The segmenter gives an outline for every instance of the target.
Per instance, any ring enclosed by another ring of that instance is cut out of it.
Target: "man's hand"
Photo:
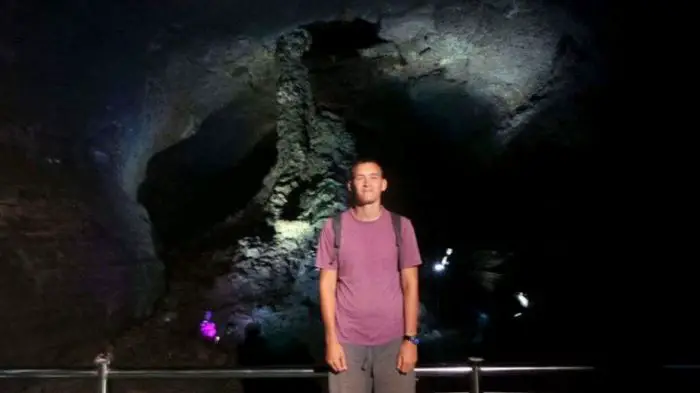
[[[347,370],[347,366],[344,351],[342,347],[337,341],[333,343],[327,344],[326,349],[326,361],[333,371],[337,373],[342,372]]]
[[[404,341],[401,345],[397,361],[397,369],[402,373],[406,373],[411,372],[414,368],[417,362],[417,346],[409,341]]]

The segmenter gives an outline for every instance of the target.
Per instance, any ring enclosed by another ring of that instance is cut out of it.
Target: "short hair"
[[[376,165],[380,168],[380,174],[384,175],[384,169],[380,161],[375,158],[367,157],[362,157],[357,159],[352,163],[352,164],[349,171],[349,176],[347,177],[351,180],[354,176],[354,171],[356,167],[362,164],[371,163],[375,164]]]

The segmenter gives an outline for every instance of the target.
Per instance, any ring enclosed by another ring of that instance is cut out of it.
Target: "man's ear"
[[[352,184],[349,180],[346,184],[347,184],[347,190],[350,192],[352,192]]]
[[[382,179],[381,192],[386,191],[387,187],[388,187],[388,183],[386,179]]]

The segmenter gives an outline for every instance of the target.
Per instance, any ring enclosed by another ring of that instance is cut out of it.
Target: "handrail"
[[[252,368],[218,369],[116,369],[110,368],[108,372],[109,378],[122,379],[147,379],[190,378],[213,379],[221,378],[240,379],[248,379],[263,378],[267,379],[280,378],[322,378],[327,376],[327,372],[311,368]],[[99,370],[95,369],[0,369],[0,379],[23,378],[58,379],[62,378],[73,379],[93,378],[99,376]],[[528,374],[547,372],[587,372],[596,370],[591,366],[484,366],[479,368],[481,375]],[[416,368],[416,375],[422,377],[457,377],[472,374],[472,366],[462,365],[454,366],[429,366]]]
[[[327,376],[327,371],[311,368],[255,368],[221,369],[113,369],[109,367],[112,360],[111,355],[99,355],[95,360],[96,369],[0,369],[0,379],[75,379],[98,378],[98,393],[108,393],[108,379],[115,379],[192,378],[203,379],[224,378],[228,379],[283,378],[321,378]],[[416,368],[416,376],[437,377],[450,377],[469,376],[471,384],[471,393],[481,393],[480,381],[482,375],[526,374],[558,372],[586,372],[595,371],[595,367],[591,366],[482,366],[483,359],[472,357],[469,364],[459,365],[420,367]],[[661,368],[679,370],[700,369],[700,365],[665,365]]]
[[[327,376],[327,372],[311,368],[252,368],[218,369],[116,369],[110,368],[108,372],[110,378],[123,379],[198,378],[205,379],[228,378],[236,379],[275,378],[322,378]],[[18,379],[22,378],[41,379],[80,379],[97,377],[101,372],[97,369],[0,369],[0,379]],[[491,375],[534,374],[553,372],[586,372],[595,371],[595,367],[591,366],[483,366],[479,368],[481,375]],[[467,375],[472,373],[472,366],[458,365],[454,366],[436,366],[416,367],[416,376],[427,377],[454,377]],[[700,370],[700,365],[665,365],[661,368],[676,370]]]
[[[108,393],[108,379],[169,378],[196,378],[200,379],[223,378],[231,379],[272,378],[310,378],[327,376],[327,372],[311,368],[269,368],[247,369],[149,369],[128,370],[110,369],[112,356],[101,354],[95,360],[96,369],[88,370],[48,369],[26,369],[0,370],[0,379],[19,378],[40,378],[45,379],[68,378],[98,378],[98,393]],[[593,368],[580,366],[568,367],[482,367],[483,358],[471,357],[469,365],[461,365],[426,367],[417,367],[416,372],[417,376],[470,376],[471,388],[471,393],[481,393],[480,383],[481,373],[502,373],[544,371],[578,371],[587,370]]]

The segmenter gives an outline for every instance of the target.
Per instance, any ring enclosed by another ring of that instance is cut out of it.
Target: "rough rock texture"
[[[464,143],[478,133],[486,148],[472,148],[485,156],[493,154],[483,150],[499,150],[540,112],[569,99],[576,91],[572,85],[585,87],[594,76],[596,57],[589,46],[586,30],[562,11],[534,2],[513,8],[511,3],[468,2],[455,5],[429,5],[418,8],[402,7],[379,13],[348,11],[343,17],[348,20],[357,15],[379,24],[379,36],[389,42],[384,45],[362,51],[362,57],[373,62],[384,81],[405,84],[416,116],[426,123],[441,123],[441,131]],[[109,131],[121,147],[107,153],[108,147],[90,146],[95,157],[106,156],[106,168],[117,177],[127,196],[114,202],[116,206],[132,206],[136,187],[142,179],[147,159],[153,154],[192,134],[207,115],[229,102],[235,102],[248,121],[252,140],[259,139],[276,119],[276,105],[294,96],[272,98],[275,77],[280,74],[272,44],[277,34],[261,37],[240,34],[205,42],[195,39],[170,51],[167,43],[160,43],[156,54],[166,53],[145,84],[141,109],[115,121],[113,110],[95,124],[113,124]],[[280,210],[288,194],[297,186],[311,177],[311,173],[297,174],[293,168],[301,153],[300,146],[313,141],[310,136],[288,141],[292,146],[279,151],[289,157],[279,161],[288,161],[289,169],[276,168],[265,181],[266,186],[252,205],[258,206],[269,199],[275,210]],[[144,234],[149,231],[149,222],[133,207],[121,216],[134,225],[131,233]],[[354,116],[365,122],[373,121],[365,111]],[[150,235],[136,237],[148,247]],[[285,184],[272,193],[272,187],[278,180]],[[556,127],[540,127],[556,133]],[[171,42],[181,33],[172,32]],[[588,61],[580,61],[584,53]]]
[[[216,251],[214,260],[233,265],[233,272],[220,282],[212,297],[238,313],[240,320],[266,319],[266,331],[286,316],[282,310],[296,310],[305,296],[313,300],[313,272],[308,272],[311,245],[322,219],[339,209],[344,193],[338,179],[326,175],[343,171],[354,148],[338,117],[314,109],[306,69],[300,63],[301,50],[308,45],[308,36],[296,27],[313,22],[360,17],[379,24],[379,35],[388,43],[361,51],[362,58],[381,78],[359,79],[350,88],[366,86],[380,79],[407,87],[414,114],[458,140],[481,130],[502,146],[532,124],[537,114],[572,105],[572,96],[594,78],[598,59],[587,31],[563,11],[540,2],[429,2],[416,9],[410,1],[299,2],[284,11],[272,13],[290,2],[266,0],[246,3],[218,1],[205,6],[184,0],[170,9],[156,38],[148,31],[123,41],[120,32],[105,52],[102,68],[73,70],[67,75],[85,78],[62,95],[52,90],[44,121],[49,125],[69,110],[76,120],[59,130],[38,126],[2,128],[0,142],[31,152],[31,161],[11,161],[1,167],[18,169],[12,176],[1,178],[0,253],[11,262],[3,266],[2,311],[23,324],[2,326],[3,341],[26,344],[20,354],[0,342],[0,358],[39,366],[38,357],[50,364],[88,364],[108,329],[120,326],[130,318],[148,316],[164,291],[163,265],[156,259],[149,218],[137,201],[137,189],[145,177],[148,160],[155,154],[194,134],[207,116],[230,104],[247,120],[244,127],[222,130],[227,133],[245,133],[240,151],[230,159],[236,161],[271,129],[277,128],[280,158],[249,207],[223,225],[232,227],[254,217],[266,223],[259,234],[244,237],[236,247]],[[170,335],[168,325],[149,321],[140,332],[132,332],[115,341],[118,364],[162,365],[174,356],[164,350],[181,342],[192,330]],[[75,41],[69,39],[50,54],[1,49],[8,65],[49,64],[53,72]],[[63,167],[66,162],[80,169],[74,188],[55,183],[51,176],[28,176],[24,168],[37,166],[36,162]],[[176,304],[182,326],[196,326],[202,305],[192,299]],[[534,129],[571,139],[570,123],[551,117]],[[254,292],[277,297],[253,311],[247,301]],[[169,289],[183,298],[199,286]],[[105,86],[106,81],[113,81],[112,89],[98,96],[89,94]],[[43,334],[59,326],[71,326],[59,335]],[[357,112],[354,120],[379,121]],[[211,364],[219,365],[224,361],[209,353]],[[218,22],[221,30],[201,28]],[[38,71],[27,78],[53,73]],[[66,23],[58,22],[65,38]],[[331,105],[338,95],[329,94]],[[159,6],[158,16],[168,7]],[[24,96],[19,102],[34,102]]]
[[[277,125],[278,143],[278,161],[263,182],[264,188],[252,203],[261,205],[264,215],[263,225],[270,226],[271,236],[244,237],[235,246],[221,252],[219,257],[230,258],[234,270],[229,275],[220,278],[211,296],[218,307],[241,334],[249,321],[262,324],[263,334],[280,339],[294,340],[308,335],[300,333],[317,326],[318,318],[309,318],[309,312],[302,303],[305,299],[315,297],[313,270],[315,243],[322,224],[327,217],[346,207],[346,193],[342,180],[354,156],[354,141],[344,128],[342,120],[329,113],[318,113],[315,107],[307,70],[300,59],[308,48],[312,37],[304,30],[297,30],[280,37],[276,52],[280,75],[277,88],[277,98],[279,114]]]
[[[462,144],[479,134],[484,148],[496,151],[522,130],[535,115],[576,93],[570,85],[585,86],[593,77],[587,70],[595,70],[595,55],[589,55],[590,63],[580,62],[581,53],[588,53],[586,31],[562,12],[534,3],[515,9],[505,4],[469,2],[458,5],[428,6],[415,9],[409,8],[365,18],[379,23],[379,36],[388,43],[361,51],[363,58],[372,63],[379,74],[370,80],[355,80],[360,87],[375,82],[404,84],[416,116],[426,123],[441,123],[441,131]],[[145,161],[150,155],[193,133],[210,112],[230,101],[239,103],[238,109],[250,119],[250,132],[261,134],[276,116],[275,101],[269,100],[273,78],[280,73],[270,41],[243,35],[209,42],[204,46],[185,46],[169,56],[160,73],[152,76],[146,88],[140,128],[133,129],[134,134],[123,140],[129,143],[122,158],[114,157],[121,184],[129,195],[141,179]],[[276,170],[266,180],[266,186],[255,201],[259,205],[277,178],[289,183],[270,197],[278,210],[295,183]],[[300,151],[297,146],[279,151],[290,156],[279,160],[294,166]],[[353,118],[372,123],[372,116],[365,111],[356,113]],[[132,219],[143,227],[149,225],[143,219]],[[305,140],[299,139],[288,143],[302,146]],[[286,97],[276,97],[278,103]],[[344,17],[351,19],[352,11]],[[557,132],[548,126],[548,132]]]
[[[382,59],[386,66],[385,73],[399,81],[414,81],[412,92],[418,106],[430,101],[442,90],[434,88],[434,81],[420,82],[424,77],[433,76],[453,83],[465,92],[496,109],[500,132],[507,133],[537,112],[543,98],[558,98],[572,80],[584,86],[595,75],[588,75],[584,70],[595,70],[595,58],[585,29],[562,10],[536,2],[528,2],[514,8],[510,2],[474,2],[456,4],[431,4],[417,8],[406,6],[370,12],[349,11],[343,16],[346,21],[356,16],[380,24],[379,37],[388,40],[387,44],[364,51],[363,56]],[[268,93],[272,75],[274,39],[289,27],[285,27],[261,38],[242,34],[203,43],[194,38],[191,45],[178,46],[150,77],[143,92],[145,99],[141,111],[133,114],[136,118],[127,122],[139,125],[125,130],[123,125],[113,131],[126,144],[113,161],[123,187],[131,194],[142,179],[146,162],[151,155],[192,134],[204,118],[214,110],[239,97],[255,98]],[[578,53],[586,53],[590,60],[575,70],[568,69]],[[241,111],[265,110],[258,97],[254,103],[242,104]],[[114,120],[112,113],[107,113],[102,123]],[[163,44],[160,53],[169,48]],[[316,20],[327,20],[332,18],[323,17]],[[296,23],[306,23],[305,18]]]
[[[145,300],[150,309],[154,300],[149,298],[152,291],[143,291],[144,275],[134,268],[135,255],[117,230],[119,224],[101,208],[105,196],[92,187],[94,179],[78,172],[55,159],[38,162],[14,151],[0,148],[0,165],[3,169],[0,178],[0,288],[0,307],[3,317],[0,326],[0,364],[2,368],[30,368],[93,367],[92,360],[96,354],[107,349],[110,340],[120,335]],[[37,381],[15,380],[0,380],[0,391],[7,393],[20,392],[95,392],[94,381],[49,382],[32,386]]]
[[[361,55],[375,62],[384,79],[406,85],[415,113],[425,123],[442,123],[441,131],[464,143],[474,134],[483,134],[484,145],[501,146],[521,129],[533,115],[573,93],[569,87],[573,80],[584,87],[589,79],[586,70],[595,69],[595,64],[581,63],[574,68],[569,67],[579,53],[589,53],[586,31],[562,11],[534,2],[516,10],[504,4],[468,2],[456,5],[444,4],[413,8],[409,6],[372,11],[348,10],[343,17],[346,21],[358,16],[380,24],[379,37],[389,41],[386,45],[365,50]],[[155,66],[141,89],[140,109],[125,113],[113,107],[102,116],[97,115],[89,133],[109,132],[109,138],[90,137],[88,147],[95,164],[107,178],[116,179],[125,195],[112,202],[120,209],[132,205],[121,216],[133,225],[129,232],[144,245],[146,260],[151,260],[149,223],[135,207],[136,188],[143,179],[148,157],[193,134],[206,116],[230,102],[237,102],[237,108],[248,120],[251,140],[259,139],[277,119],[277,106],[294,96],[273,98],[274,82],[285,63],[275,61],[274,39],[291,28],[287,25],[258,36],[243,33],[206,40],[194,38],[176,46],[172,44],[188,30],[184,27],[170,32],[170,39],[161,42],[153,53]],[[265,187],[252,205],[271,204],[271,209],[279,211],[291,191],[318,172],[298,173],[293,169],[305,144],[315,143],[312,135],[288,137],[284,124],[278,124],[278,131],[290,148],[280,150],[290,169],[276,168],[265,181]],[[302,121],[313,122],[331,115],[319,115]],[[305,17],[293,22],[298,25],[310,21]],[[595,63],[595,54],[589,54],[590,63]],[[273,192],[273,188],[278,181],[283,183]],[[319,17],[314,20],[327,20],[331,17]]]

